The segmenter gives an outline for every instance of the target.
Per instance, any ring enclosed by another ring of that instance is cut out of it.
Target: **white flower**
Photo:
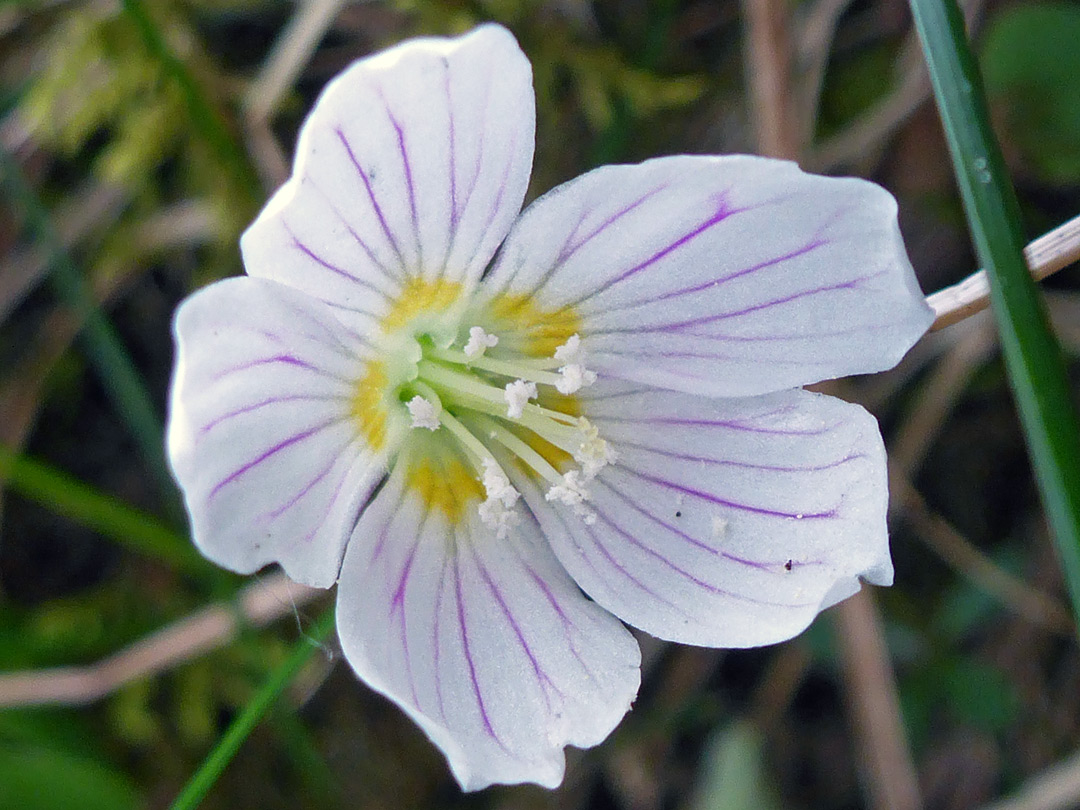
[[[399,704],[443,751],[463,788],[527,781],[554,787],[563,777],[565,745],[590,746],[604,740],[630,706],[639,684],[639,650],[623,621],[664,639],[699,645],[742,647],[776,642],[800,632],[819,611],[858,590],[860,579],[888,583],[885,458],[876,423],[862,408],[799,389],[802,384],[891,367],[932,321],[901,245],[893,198],[869,182],[808,176],[792,164],[751,157],[678,156],[598,169],[553,190],[520,213],[532,160],[534,117],[530,67],[507,30],[488,25],[458,39],[418,39],[354,64],[325,90],[301,131],[294,172],[241,239],[247,274],[194,293],[178,310],[168,449],[202,553],[230,569],[248,573],[276,561],[298,582],[338,589],[338,629],[345,656],[360,677]]]

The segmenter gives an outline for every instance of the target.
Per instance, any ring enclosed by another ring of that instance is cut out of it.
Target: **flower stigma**
[[[409,464],[408,482],[428,505],[457,520],[473,502],[481,521],[501,540],[521,519],[519,490],[512,485],[509,470],[543,482],[546,500],[566,506],[589,525],[597,517],[586,504],[589,499],[588,483],[618,457],[596,427],[582,415],[575,393],[596,381],[596,373],[587,368],[573,312],[544,313],[525,301],[501,296],[480,305],[470,305],[457,284],[441,281],[412,281],[381,321],[374,359],[368,360],[355,388],[353,413],[359,431],[372,442],[375,427],[397,452],[391,463]],[[469,485],[462,486],[463,471],[467,471]]]

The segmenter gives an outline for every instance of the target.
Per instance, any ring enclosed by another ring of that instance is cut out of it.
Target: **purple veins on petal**
[[[321,423],[307,430],[292,436],[276,444],[251,461],[245,464],[230,474],[211,489],[208,498],[213,498],[226,486],[283,450],[302,442],[340,420],[336,418]]]
[[[371,560],[372,564],[380,559],[385,548],[387,540],[389,536],[392,520],[388,520],[383,525],[376,542],[372,553]],[[406,497],[406,490],[402,489],[398,494],[397,503],[390,512],[392,514],[398,514]]]
[[[456,227],[464,210],[468,207],[479,180],[483,163],[488,116],[490,104],[490,93],[493,74],[489,73],[484,88],[484,99],[477,107],[484,109],[482,118],[485,124],[479,128],[471,180],[462,200],[456,192],[456,182],[453,178],[453,171],[456,166],[456,156],[453,146],[453,105],[451,85],[447,73],[447,95],[450,112],[451,132],[451,158],[452,182],[454,182],[455,195],[454,199],[461,204],[452,207],[452,223],[455,227],[451,230],[452,238],[456,231]],[[513,147],[510,151],[512,156],[515,151]]]
[[[271,397],[252,404],[247,405],[219,416],[199,428],[198,433],[200,438],[217,426],[234,418],[272,405],[293,402],[320,402],[339,398],[331,395],[308,395],[292,395]]]
[[[461,632],[463,652],[469,672],[470,680],[480,713],[483,726],[488,735],[494,740],[509,754],[510,751],[495,731],[491,722],[476,672],[475,664],[470,648],[461,581],[459,560],[455,553],[453,560],[457,615]]]
[[[706,333],[694,333],[694,337],[705,341],[716,342],[747,343],[751,344],[793,342],[804,341],[808,338],[806,333],[773,334],[763,335],[737,335],[712,332]],[[896,328],[893,324],[882,323],[857,325],[835,330],[814,330],[812,334],[814,338],[826,338],[862,336],[869,332],[881,331]],[[686,352],[665,352],[662,356],[679,357],[712,357],[716,354],[709,352],[696,353]],[[812,358],[792,361],[802,363],[812,363],[816,361]]]
[[[541,685],[547,684],[558,694],[562,694],[541,666],[524,635],[520,626],[506,602],[501,591],[493,580],[474,548],[472,554],[478,571],[499,606],[501,611],[509,623],[522,650],[528,658],[538,681]],[[540,689],[544,694],[550,709],[550,700],[545,689]]]
[[[751,209],[737,209],[729,208],[727,204],[727,192],[717,194],[716,203],[717,207],[716,211],[700,224],[674,241],[654,253],[648,258],[595,288],[572,303],[577,305],[598,295],[606,290],[646,269],[730,217]]]
[[[368,176],[361,166],[353,151],[351,145],[339,125],[334,131],[346,151],[351,163],[362,182],[382,230],[402,267],[405,266],[404,258],[399,246],[387,222],[375,195]]]
[[[416,531],[417,536],[409,552],[401,573],[390,604],[390,615],[402,607],[404,600],[405,592],[412,567],[423,533],[424,527],[423,521]]]
[[[443,553],[439,575],[436,581],[439,584],[437,588],[432,631],[433,670],[435,684],[436,698],[440,716],[445,720],[446,716],[445,705],[442,690],[442,680],[440,672],[441,626],[443,595],[448,585],[446,574],[448,555]]]
[[[360,285],[381,296],[385,297],[384,293],[369,282],[358,277],[352,273],[329,262],[317,254],[312,249],[302,242],[295,235],[288,225],[283,225],[292,240],[293,246],[313,261],[322,267],[352,283]]]
[[[625,566],[618,562],[598,536],[594,526],[583,523],[581,525],[592,541],[594,546],[599,550],[607,562],[611,565],[624,577],[629,580],[632,584],[652,597],[689,618],[689,616],[672,602],[664,597],[628,571]],[[598,517],[608,523],[606,516],[598,512]],[[583,558],[585,557],[584,551],[579,544],[577,547]],[[560,519],[565,526],[565,521],[560,514]],[[573,532],[569,532],[570,536],[573,537]]]
[[[352,439],[333,453],[329,463],[294,496],[287,502],[268,514],[269,518],[276,519],[294,506],[302,499],[315,487],[327,477],[340,460],[340,456],[352,442]]]
[[[261,366],[282,364],[296,367],[311,371],[322,376],[337,377],[328,371],[305,361],[290,354],[282,354],[250,361],[218,372],[211,377],[211,381],[217,382],[235,374]]]
[[[400,633],[405,667],[409,682],[409,687],[414,705],[420,706],[412,664],[408,633],[407,606],[405,595],[416,554],[423,537],[423,523],[417,528],[417,537],[410,551],[398,581],[398,584],[391,602],[388,619],[392,622],[396,619],[400,625]]]
[[[323,199],[324,203],[331,211],[372,263],[390,278],[395,278],[396,274],[377,258],[374,252],[364,239],[358,234],[345,217],[333,203],[331,199],[320,186],[316,184],[308,177],[304,177],[303,181],[316,191]]]
[[[581,656],[571,630],[576,628],[575,624],[566,613],[549,586],[536,572],[533,567],[522,559],[521,561],[526,571],[534,583],[541,591],[559,618],[563,626],[569,649],[582,668],[588,678],[595,683],[595,677]]]
[[[348,474],[349,470],[346,470],[339,479],[332,495],[324,510],[326,514],[330,514],[335,506],[340,495],[344,488],[345,481],[348,479]],[[320,524],[316,523],[313,527],[303,539],[304,544],[312,541],[319,528]],[[344,553],[344,548],[341,552]]]
[[[668,189],[668,184],[662,184],[651,189],[633,202],[611,215],[586,235],[577,241],[573,241],[579,230],[591,212],[583,212],[578,224],[570,233],[552,268],[551,272],[556,271],[579,250],[614,224],[623,217],[635,210],[652,197]]]
[[[410,161],[405,141],[404,130],[391,110],[381,86],[376,89],[382,102],[388,119],[396,134],[396,138],[405,178],[413,230],[416,241],[417,257],[418,265],[422,267],[424,263],[423,260],[414,183]]]
[[[317,334],[293,330],[284,331],[279,323],[275,325],[275,331],[253,325],[238,324],[233,328],[253,332],[278,345],[289,345],[289,338],[318,341],[329,349],[331,343],[341,356],[351,356],[351,349],[341,341],[341,336],[320,319],[313,317],[309,313],[288,300],[277,302],[293,316],[298,324],[302,323],[313,329]]]
[[[722,277],[709,280],[693,286],[678,289],[655,295],[648,298],[615,306],[605,307],[604,313],[628,310],[643,306],[648,306],[660,301],[692,294],[719,287],[724,284],[808,254],[829,243],[825,240],[817,238],[808,243],[787,253],[760,262],[750,267],[741,269]]]
[[[672,324],[666,324],[661,326],[640,328],[635,331],[680,331],[691,327],[723,320],[740,317],[760,310],[789,303],[813,295],[847,289],[857,289],[860,285],[886,274],[886,269],[873,274],[823,287],[809,289],[733,311],[706,316]]]
[[[819,472],[834,469],[856,460],[866,458],[865,454],[849,454],[843,458],[820,464],[810,465],[772,465],[729,459],[723,459],[679,453],[654,447],[643,444],[620,440],[619,447],[629,447],[680,461],[725,467],[776,472],[802,473]]]
[[[460,213],[458,206],[456,168],[456,144],[454,110],[452,99],[449,69],[449,61],[444,57],[441,61],[443,69],[443,88],[447,103],[447,116],[449,190],[450,234],[454,233],[460,219]]]
[[[594,422],[614,422],[618,423],[676,425],[691,427],[721,427],[743,432],[790,436],[819,436],[824,435],[846,424],[846,420],[839,420],[829,425],[812,429],[777,429],[735,420],[684,419],[674,417],[632,418],[622,418],[610,416],[595,417]],[[757,417],[759,420],[787,414],[797,409],[789,406]]]
[[[628,507],[652,522],[670,531],[690,544],[707,552],[740,565],[760,570],[776,570],[785,566],[788,561],[774,562],[751,560],[733,554],[705,543],[688,534],[678,527],[669,523],[652,512],[645,509],[633,500],[627,497],[616,488],[605,484],[606,489],[625,503]],[[798,565],[813,564],[818,563],[798,563]]]
[[[691,573],[651,547],[637,539],[632,532],[628,532],[620,526],[604,511],[597,509],[596,513],[599,518],[632,545],[660,562],[664,565],[702,588],[718,595],[756,604],[774,607],[791,608],[806,607],[810,603],[780,603],[759,599],[722,588],[707,582]]]
[[[630,467],[620,462],[619,469],[629,474],[667,489],[671,489],[686,495],[697,497],[715,504],[736,510],[764,516],[805,520],[832,519],[837,516],[837,506],[825,511],[809,513],[796,513],[764,508],[724,499],[708,493],[670,481],[652,476]]]
[[[508,153],[508,157],[503,169],[503,173],[498,186],[495,198],[488,213],[488,217],[483,230],[490,228],[500,210],[503,196],[508,186],[511,172],[514,166],[515,155],[517,151],[518,135],[516,131],[512,133]]]

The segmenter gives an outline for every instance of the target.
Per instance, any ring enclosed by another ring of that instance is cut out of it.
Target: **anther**
[[[471,360],[477,359],[483,355],[487,348],[491,348],[498,344],[499,338],[495,335],[486,333],[482,327],[474,326],[469,329],[469,338],[463,350],[467,358]]]
[[[565,395],[572,395],[582,388],[593,384],[597,378],[596,372],[587,369],[579,363],[571,363],[559,368],[560,379],[555,384],[556,390]]]
[[[405,404],[410,414],[412,428],[424,428],[434,431],[440,427],[439,410],[431,401],[418,395]]]
[[[573,453],[573,457],[581,466],[585,482],[593,479],[604,467],[617,461],[618,455],[608,442],[600,437],[598,428],[584,417],[579,417],[578,426],[583,438],[579,448]]]
[[[530,399],[535,399],[538,394],[537,387],[535,383],[519,379],[505,385],[504,396],[507,406],[507,417],[513,419],[520,419],[523,414],[524,407]]]
[[[581,351],[580,346],[581,341],[579,335],[575,333],[569,337],[567,341],[556,349],[554,353],[554,359],[566,364],[571,364],[577,362],[580,358]]]
[[[505,474],[494,459],[486,458],[482,461],[483,467],[482,481],[486,494],[486,500],[478,506],[480,518],[484,524],[494,529],[499,540],[505,538],[511,528],[520,522],[520,514],[513,508],[521,494],[510,483]]]
[[[591,496],[586,489],[579,470],[570,470],[563,475],[561,484],[553,485],[544,496],[548,502],[555,501],[571,507],[575,514],[581,517],[587,526],[596,522],[596,514],[584,504]]]

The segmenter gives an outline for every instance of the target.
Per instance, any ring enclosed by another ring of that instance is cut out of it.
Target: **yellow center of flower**
[[[351,411],[360,434],[375,451],[391,449],[398,453],[389,463],[405,463],[405,483],[428,510],[439,511],[455,525],[477,508],[481,521],[502,537],[519,518],[515,505],[520,495],[511,484],[507,469],[548,483],[547,497],[570,506],[588,520],[586,483],[616,455],[582,416],[576,392],[597,378],[581,363],[580,319],[571,307],[545,311],[526,296],[502,294],[484,303],[470,302],[459,282],[410,280],[380,324],[376,357],[367,362],[354,390]]]
[[[484,490],[471,468],[461,460],[454,458],[434,458],[428,457],[413,463],[407,472],[406,485],[418,494],[427,508],[438,510],[446,516],[452,525],[461,521],[466,506],[484,499]]]

